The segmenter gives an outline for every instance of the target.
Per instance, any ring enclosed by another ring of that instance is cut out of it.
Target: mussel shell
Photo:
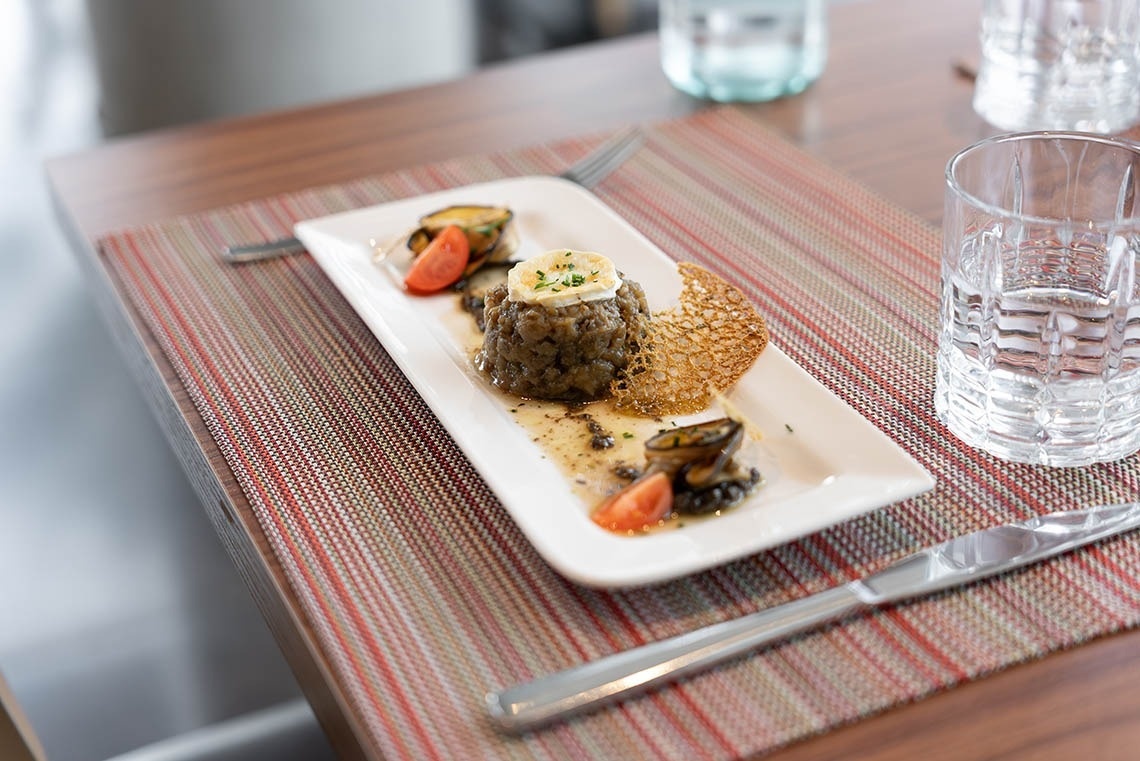
[[[663,430],[646,441],[645,449],[648,462],[673,473],[688,463],[706,463],[709,467],[704,468],[708,473],[708,478],[701,478],[702,482],[712,480],[720,469],[724,467],[742,443],[744,435],[743,425],[728,417],[674,429]]]

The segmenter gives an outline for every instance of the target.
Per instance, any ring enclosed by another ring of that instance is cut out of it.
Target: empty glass
[[[941,320],[935,405],[940,419],[965,442],[1013,461],[1068,466],[1118,459],[1140,449],[1140,299],[1136,271],[1140,240],[1140,145],[1128,141],[1074,133],[1022,133],[987,139],[958,153],[948,164],[943,249]]]

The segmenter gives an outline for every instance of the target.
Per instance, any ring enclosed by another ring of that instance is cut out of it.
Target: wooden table
[[[233,203],[456,156],[511,148],[642,121],[680,116],[706,106],[671,89],[659,71],[656,36],[649,35],[592,45],[489,68],[458,82],[285,112],[174,129],[113,142],[87,152],[49,161],[48,172],[59,214],[108,319],[227,549],[243,574],[312,704],[343,758],[372,758],[353,730],[355,721],[293,599],[242,493],[166,359],[95,254],[93,241],[109,231]],[[872,0],[833,7],[831,59],[823,78],[803,96],[748,108],[793,140],[894,202],[937,224],[942,213],[942,169],[952,152],[990,132],[970,108],[971,84],[955,72],[953,62],[975,55],[979,1],[931,3],[926,0]],[[1004,759],[1135,758],[1140,737],[1140,634],[1135,630],[1021,666],[778,752],[779,759]]]

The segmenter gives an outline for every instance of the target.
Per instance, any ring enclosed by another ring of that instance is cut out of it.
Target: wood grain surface
[[[344,701],[232,475],[164,357],[99,260],[92,242],[106,232],[181,214],[427,162],[680,116],[708,106],[672,90],[660,72],[655,34],[590,45],[491,67],[460,81],[284,112],[184,127],[113,141],[88,152],[51,160],[46,167],[59,215],[110,325],[210,515],[338,751],[345,759],[376,758],[371,750],[360,745]],[[971,82],[954,69],[957,62],[975,58],[980,0],[867,0],[837,4],[831,10],[830,60],[822,79],[800,97],[745,108],[749,113],[895,203],[936,225],[941,219],[944,163],[956,150],[992,132],[970,109]],[[1140,758],[1140,632],[1128,632],[1023,665],[786,748],[771,757],[786,761],[817,759],[1046,761],[1079,758],[1095,761]]]

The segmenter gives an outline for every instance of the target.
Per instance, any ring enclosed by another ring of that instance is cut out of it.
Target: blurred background
[[[0,668],[53,761],[95,761],[174,735],[297,698],[298,688],[105,329],[53,216],[41,166],[45,157],[75,152],[117,136],[173,125],[395,89],[446,79],[511,58],[656,27],[655,0],[211,0],[1,0],[0,10],[0,153],[4,178],[0,208],[0,609]]]

